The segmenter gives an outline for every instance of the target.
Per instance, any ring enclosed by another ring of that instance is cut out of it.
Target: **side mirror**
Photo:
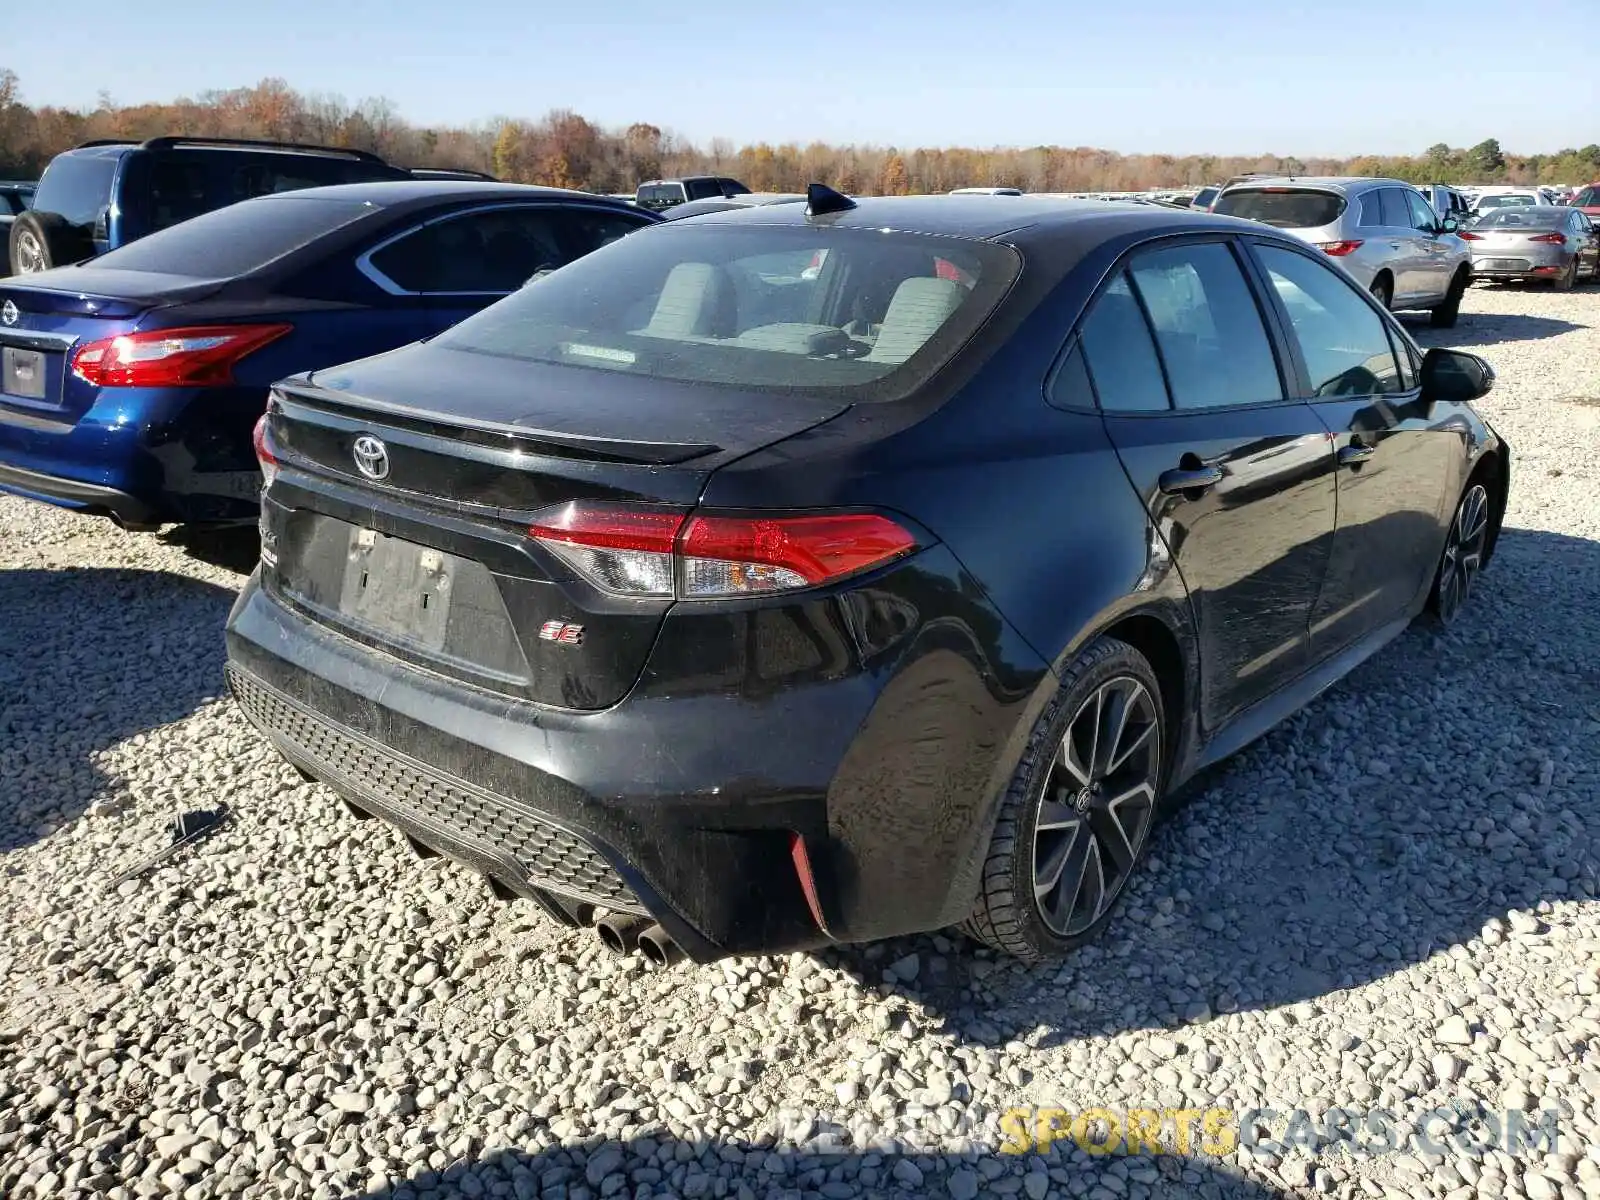
[[[1441,231],[1445,233],[1455,233],[1459,227],[1458,222],[1452,217],[1446,217],[1441,221],[1440,226]]]
[[[1425,403],[1465,403],[1482,397],[1492,389],[1496,376],[1489,363],[1479,356],[1462,351],[1434,348],[1425,352],[1420,373],[1421,397]]]

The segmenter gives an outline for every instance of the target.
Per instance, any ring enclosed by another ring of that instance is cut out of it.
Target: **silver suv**
[[[1211,211],[1259,221],[1286,230],[1320,247],[1386,307],[1399,310],[1430,310],[1432,326],[1446,328],[1455,326],[1462,297],[1471,280],[1471,256],[1467,244],[1455,234],[1455,220],[1440,217],[1420,191],[1405,182],[1387,179],[1330,177],[1251,179],[1225,188]]]

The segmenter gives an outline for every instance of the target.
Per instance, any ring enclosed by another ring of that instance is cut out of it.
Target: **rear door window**
[[[370,214],[373,210],[362,202],[300,197],[262,200],[219,209],[130,243],[95,260],[97,266],[113,269],[162,273],[208,279],[229,278],[264,266],[322,236]]]
[[[436,220],[377,248],[367,258],[367,269],[386,290],[408,294],[455,295],[508,293],[521,287],[540,272],[554,270],[639,226],[622,214],[580,214],[545,205],[541,207],[502,207]]]
[[[1283,400],[1283,391],[1274,355],[1253,296],[1230,249],[1221,243],[1200,243],[1144,252],[1133,259],[1130,270],[1152,324],[1175,407],[1181,410],[1255,404]]]
[[[387,165],[327,155],[276,153],[250,153],[224,149],[194,148],[154,152],[130,182],[128,203],[147,212],[150,230],[164,229],[205,212],[249,199],[312,187],[400,178],[403,173]]]
[[[1382,188],[1378,193],[1381,205],[1381,222],[1383,226],[1403,230],[1411,227],[1410,211],[1406,203],[1405,193],[1399,188]]]
[[[1385,322],[1365,297],[1335,268],[1300,253],[1274,246],[1257,245],[1256,250],[1287,313],[1309,375],[1312,398],[1323,398],[1391,394],[1405,389]]]
[[[1289,187],[1240,187],[1224,191],[1213,210],[1220,214],[1255,220],[1281,228],[1316,228],[1334,223],[1346,210],[1346,201],[1341,194],[1321,190]]]
[[[1121,271],[1101,293],[1081,328],[1080,343],[1101,408],[1108,412],[1144,412],[1167,411],[1170,407],[1165,380],[1149,326],[1125,271]]]
[[[632,232],[656,222],[634,213],[603,210],[587,211],[580,209],[570,209],[560,212],[561,221],[568,231],[572,251],[576,254],[585,254],[609,244]]]
[[[59,214],[69,227],[91,229],[109,205],[118,162],[117,158],[86,154],[65,154],[57,157],[48,167],[35,195],[33,207],[40,212]]]

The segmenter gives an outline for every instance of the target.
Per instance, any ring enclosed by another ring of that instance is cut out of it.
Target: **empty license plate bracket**
[[[350,533],[348,554],[340,600],[340,612],[355,623],[401,641],[412,643],[431,651],[443,648],[447,627],[455,562],[453,556],[371,530],[355,528]]]
[[[8,346],[0,349],[0,392],[23,399],[42,400],[46,399],[46,358],[44,352]]]

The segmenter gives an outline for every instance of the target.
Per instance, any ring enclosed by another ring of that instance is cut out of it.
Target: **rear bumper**
[[[66,507],[114,516],[129,524],[246,522],[254,520],[259,510],[260,477],[250,440],[251,426],[266,402],[262,389],[219,388],[211,389],[109,389],[76,421],[55,410],[36,410],[0,405],[0,488]]]
[[[1018,677],[952,645],[902,655],[898,669],[786,685],[782,690],[653,695],[644,684],[610,710],[555,710],[490,694],[409,665],[305,619],[269,596],[252,577],[230,615],[227,634],[230,684],[244,711],[287,757],[338,791],[359,809],[384,817],[421,842],[484,873],[504,890],[538,899],[553,913],[587,904],[652,915],[698,962],[738,953],[774,953],[943,927],[968,915],[993,819],[992,798],[1021,753],[1014,734],[1045,671],[1041,664]],[[817,912],[808,900],[797,865],[797,838],[813,871]],[[1003,692],[997,675],[1018,685]]]
[[[0,490],[64,507],[109,515],[122,524],[132,527],[160,524],[160,513],[144,501],[116,488],[93,483],[53,476],[0,462]]]
[[[1567,266],[1572,257],[1556,247],[1549,251],[1529,252],[1525,250],[1500,254],[1489,252],[1475,253],[1472,260],[1473,278],[1479,280],[1552,279]]]

